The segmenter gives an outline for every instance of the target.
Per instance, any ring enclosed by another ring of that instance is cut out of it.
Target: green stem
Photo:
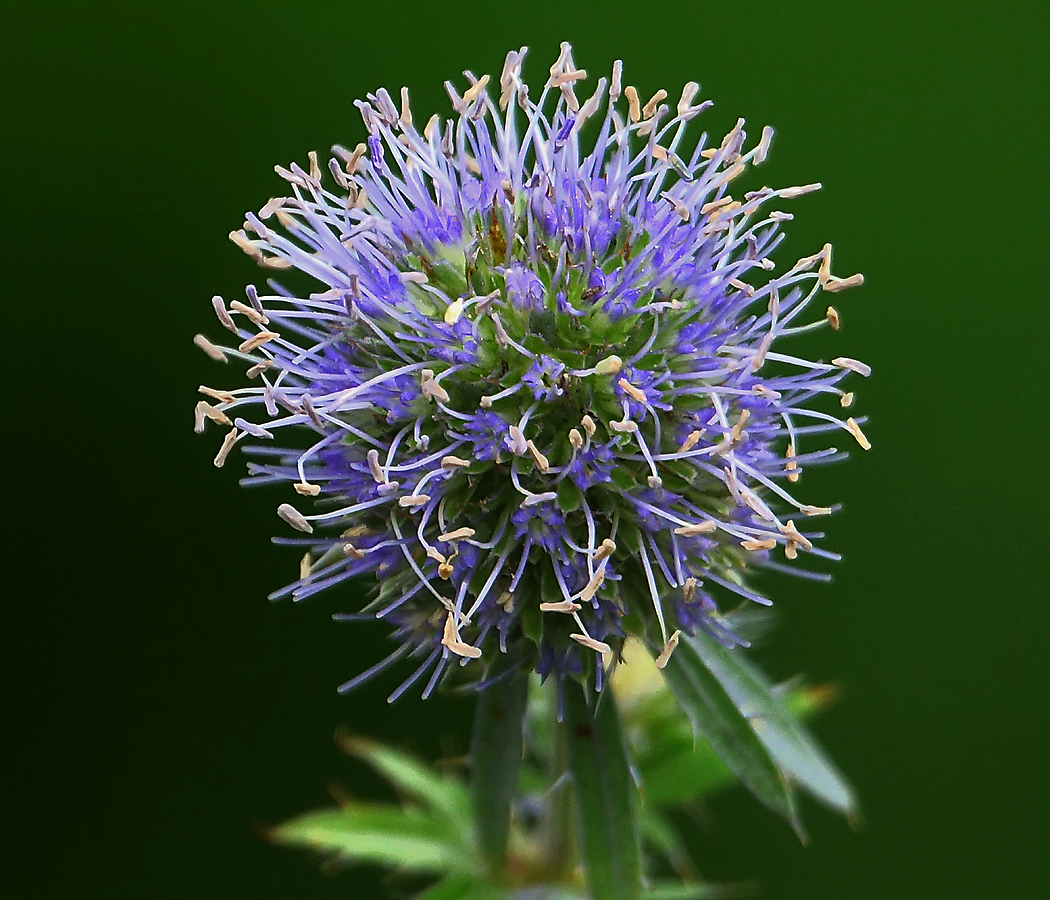
[[[544,858],[550,879],[556,883],[565,883],[570,881],[577,864],[577,851],[574,831],[576,812],[573,794],[567,778],[569,763],[568,738],[564,724],[556,721],[557,702],[551,704],[552,736],[546,821],[544,827]]]

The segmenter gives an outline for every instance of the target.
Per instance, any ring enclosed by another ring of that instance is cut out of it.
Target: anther
[[[772,400],[780,400],[783,395],[779,392],[771,389],[761,384],[757,384],[752,387],[752,394]]]
[[[651,475],[647,477],[647,483],[649,487],[654,490],[660,489],[663,483],[661,478],[657,475]]]
[[[221,468],[224,464],[228,455],[239,437],[241,433],[234,427],[225,437],[219,450],[213,461],[215,468]]]
[[[703,522],[674,528],[674,534],[682,536],[693,536],[703,534],[709,534],[715,531],[717,527],[717,523],[711,519]]]
[[[855,359],[844,357],[832,358],[832,364],[842,368],[850,370],[866,377],[870,376],[871,372],[871,367]]]
[[[660,89],[649,100],[642,109],[642,114],[644,118],[651,118],[655,112],[659,103],[665,99],[668,95],[666,90]]]
[[[540,612],[546,612],[571,613],[579,611],[582,607],[580,605],[569,600],[564,600],[556,602],[545,602],[540,604]]]
[[[734,445],[741,441],[744,434],[744,427],[750,415],[750,411],[744,408],[741,412],[737,422],[735,423],[730,432],[730,440]]]
[[[584,415],[581,420],[581,423],[588,438],[593,437],[596,431],[596,426],[594,420],[588,415]]]
[[[447,561],[445,556],[438,551],[433,546],[428,546],[426,550],[426,557],[436,560],[439,564],[443,564]]]
[[[440,464],[444,469],[449,470],[466,467],[470,465],[470,461],[451,455],[442,458]]]
[[[854,392],[842,392],[840,396],[840,405],[844,408],[850,407],[854,401]]]
[[[301,559],[299,567],[299,575],[300,581],[305,581],[309,579],[312,562],[311,555],[308,551]]]
[[[277,512],[280,518],[281,518],[292,527],[302,532],[309,533],[313,533],[313,527],[302,514],[289,504],[283,503],[277,508]]]
[[[831,277],[824,286],[824,290],[830,293],[834,293],[864,284],[864,276],[860,272],[846,278]]]
[[[550,491],[536,494],[530,494],[524,499],[520,505],[523,509],[536,505],[540,503],[554,500],[557,496],[556,492]]]
[[[531,439],[526,442],[527,449],[532,456],[537,466],[542,473],[549,473],[549,459],[539,451]]]
[[[598,562],[611,556],[616,550],[616,543],[610,539],[606,538],[601,543],[592,556],[593,561]]]
[[[474,529],[467,527],[462,527],[458,529],[439,535],[438,540],[442,542],[449,542],[472,538],[476,532]]]
[[[293,483],[293,487],[299,495],[310,496],[318,496],[320,493],[320,486],[306,482]]]
[[[318,428],[324,430],[325,424],[321,418],[313,404],[311,397],[305,393],[301,395],[300,401],[304,411],[312,423]]]
[[[366,555],[366,552],[354,546],[352,542],[347,542],[342,545],[342,552],[351,559],[358,560],[362,558]]]
[[[694,577],[687,577],[683,585],[683,598],[687,603],[692,601],[694,597],[697,584],[697,579]]]
[[[232,309],[246,316],[249,320],[258,325],[268,324],[269,320],[265,314],[258,311],[254,308],[237,300],[233,300],[230,305]]]
[[[221,296],[216,295],[212,299],[212,304],[217,317],[223,326],[232,332],[236,332],[237,328],[236,325],[226,309]]]
[[[784,199],[791,199],[822,189],[821,183],[812,183],[806,185],[793,187],[780,190],[777,194]]]
[[[434,380],[434,374],[433,370],[427,369],[423,369],[420,374],[421,378],[421,391],[426,399],[437,399],[438,401],[447,403],[450,399],[449,395],[441,385]]]
[[[679,641],[680,631],[676,630],[668,639],[661,653],[656,657],[655,662],[656,667],[660,669],[664,668],[669,660],[672,653],[678,644]]]
[[[449,611],[445,624],[441,643],[458,656],[469,658],[477,658],[481,656],[481,650],[465,643],[460,640],[453,612]]]
[[[836,331],[840,330],[841,326],[841,318],[839,312],[832,305],[827,308],[826,318],[831,328]]]
[[[582,448],[584,441],[582,436],[578,429],[572,428],[569,432],[568,436],[570,444],[574,449],[578,450]]]
[[[425,494],[414,494],[399,498],[398,503],[401,508],[410,508],[415,509],[430,502],[430,496]]]
[[[765,161],[767,157],[769,149],[774,133],[773,129],[769,126],[765,126],[762,131],[759,144],[756,148],[752,162],[754,165],[758,165]]]
[[[609,426],[613,431],[621,433],[637,433],[638,429],[638,424],[632,420],[627,419],[622,421],[616,420],[609,422]]]
[[[598,375],[612,375],[617,373],[621,370],[622,363],[621,359],[616,355],[612,355],[598,362],[593,369],[594,373]]]
[[[206,354],[211,359],[224,363],[228,361],[224,352],[201,334],[197,334],[193,339],[194,344]]]
[[[509,447],[514,454],[520,456],[528,452],[528,442],[524,437],[522,430],[516,425],[511,425],[507,428],[510,439]]]
[[[793,442],[788,444],[786,452],[786,458],[785,469],[787,473],[787,477],[790,482],[794,483],[798,481],[800,476],[798,469],[797,463],[794,459],[796,453]]]
[[[445,324],[452,325],[458,321],[462,314],[464,307],[464,302],[463,298],[459,298],[448,305],[444,313],[444,320]]]
[[[587,635],[574,633],[569,636],[578,643],[604,655],[612,654],[612,648],[606,643],[594,639]]]
[[[826,507],[820,507],[809,505],[804,505],[800,507],[800,511],[807,516],[828,515],[833,512],[832,508]]]
[[[752,372],[757,372],[764,363],[773,340],[773,334],[770,330],[762,339],[756,352],[751,361],[750,367]]]
[[[862,449],[867,450],[871,449],[871,444],[864,434],[857,422],[851,417],[846,420],[846,425],[848,429],[855,438]]]
[[[249,422],[241,417],[234,420],[233,424],[244,432],[258,438],[271,440],[275,437],[271,432],[256,424]]]
[[[629,106],[629,118],[632,123],[637,123],[641,118],[641,108],[637,90],[634,86],[629,85],[624,90],[624,96],[627,98]]]
[[[203,385],[199,385],[198,391],[214,399],[224,403],[231,403],[237,398],[231,393],[224,391],[213,389]]]
[[[438,574],[442,579],[449,580],[453,572],[453,565],[449,562],[446,561],[438,565]]]
[[[369,469],[374,481],[378,484],[386,483],[389,479],[379,463],[377,450],[373,448],[366,453],[366,458]]]
[[[636,401],[644,403],[646,399],[645,393],[631,383],[625,378],[620,378],[617,383],[624,391]]]
[[[202,400],[195,405],[194,416],[195,421],[194,428],[195,432],[200,433],[204,431],[205,421],[206,418],[223,425],[231,425],[232,423],[228,417],[221,411],[217,409],[207,402]]]
[[[740,542],[742,547],[746,550],[751,551],[757,551],[773,549],[776,544],[776,540],[772,538],[761,540],[745,540]]]
[[[246,372],[246,377],[250,379],[254,379],[264,372],[271,368],[274,364],[274,360],[270,359],[266,359],[250,367]]]
[[[682,444],[678,448],[677,453],[685,453],[692,449],[697,444],[703,435],[700,431],[695,430],[690,433]]]
[[[721,198],[711,201],[703,205],[700,210],[701,215],[707,215],[735,202],[732,196],[726,195]]]
[[[239,345],[238,350],[243,353],[247,353],[252,351],[270,341],[280,337],[278,333],[270,331],[262,331],[243,342]]]

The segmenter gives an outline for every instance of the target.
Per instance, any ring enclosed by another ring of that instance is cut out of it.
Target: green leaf
[[[719,677],[709,668],[696,643],[683,635],[663,670],[667,683],[692,724],[697,735],[702,735],[728,767],[753,794],[770,809],[784,816],[798,830],[799,824],[791,791],[768,750]]]
[[[792,713],[786,700],[774,694],[771,685],[739,651],[726,648],[699,630],[694,637],[682,639],[684,644],[693,649],[697,657],[725,688],[740,711],[751,718],[756,734],[787,776],[827,805],[849,816],[858,815],[857,802],[852,788],[818,745]]]
[[[340,809],[319,810],[299,816],[271,830],[268,837],[280,843],[333,852],[351,861],[376,863],[413,871],[439,871],[467,866],[462,849],[445,841],[443,824],[421,814],[388,807],[350,806]]]
[[[423,893],[416,896],[416,900],[504,900],[504,893],[498,888],[484,883],[476,877],[461,875],[453,875],[443,879]]]
[[[642,894],[642,878],[639,831],[635,807],[635,790],[617,710],[611,691],[604,693],[593,712],[589,707],[583,686],[571,679],[565,679],[565,717],[562,727],[566,729],[570,765],[578,807],[582,856],[591,895],[596,900],[639,900]]]
[[[644,895],[644,900],[720,900],[724,898],[748,896],[755,893],[755,885],[741,884],[700,884],[656,883]]]
[[[463,825],[469,821],[470,807],[466,790],[460,782],[444,776],[410,757],[388,747],[360,738],[345,735],[339,737],[339,745],[346,752],[365,760],[397,788],[457,825]]]
[[[512,806],[523,755],[523,725],[528,695],[528,672],[520,669],[481,691],[475,712],[470,750],[471,771],[470,794],[476,839],[482,854],[493,873],[502,873],[505,862]],[[501,654],[486,675],[493,678],[518,664],[518,659]]]

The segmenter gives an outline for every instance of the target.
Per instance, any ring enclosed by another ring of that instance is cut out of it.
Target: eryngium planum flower
[[[272,199],[231,238],[262,267],[307,275],[313,289],[270,282],[266,293],[249,286],[244,301],[213,300],[218,319],[235,336],[227,347],[196,339],[214,360],[243,362],[254,385],[226,391],[202,387],[196,428],[209,419],[230,427],[215,463],[221,466],[236,443],[255,438],[247,483],[288,482],[300,498],[277,510],[307,548],[298,581],[274,595],[301,599],[362,574],[378,578],[378,594],[362,614],[391,622],[398,647],[388,659],[346,684],[349,688],[400,657],[415,656],[419,665],[393,696],[418,683],[427,696],[448,672],[466,665],[481,686],[503,653],[545,675],[601,678],[629,635],[641,636],[666,660],[680,631],[700,629],[733,643],[718,609],[742,600],[768,603],[744,583],[749,567],[782,567],[801,553],[826,556],[807,520],[832,511],[798,501],[790,490],[804,467],[843,455],[810,440],[836,431],[869,447],[858,422],[836,411],[854,399],[838,387],[845,374],[870,371],[854,359],[812,362],[780,349],[791,336],[840,321],[833,307],[806,321],[816,296],[862,283],[831,274],[831,246],[778,271],[772,257],[789,214],[769,206],[816,190],[820,185],[736,192],[735,184],[766,158],[773,132],[767,127],[748,149],[742,120],[719,142],[685,140],[691,121],[710,104],[693,102],[699,86],[689,82],[673,108],[662,90],[646,102],[622,80],[619,62],[585,99],[577,95],[586,80],[566,43],[536,97],[521,78],[524,50],[510,53],[497,86],[468,72],[465,92],[446,84],[456,116],[416,126],[405,89],[397,105],[384,89],[358,103],[368,137],[352,151],[337,147],[325,173],[312,153],[308,168],[278,168],[290,195]],[[279,430],[289,447],[269,445]]]

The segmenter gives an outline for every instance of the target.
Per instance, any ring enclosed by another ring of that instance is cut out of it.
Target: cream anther
[[[737,421],[732,428],[730,434],[730,440],[734,445],[741,441],[744,434],[744,427],[750,415],[750,411],[743,408]]]
[[[223,425],[232,425],[231,420],[221,411],[217,409],[207,402],[202,400],[195,405],[194,416],[195,421],[194,428],[195,432],[200,433],[204,431],[205,419],[209,419]]]
[[[709,534],[715,531],[717,527],[717,523],[711,519],[703,522],[674,528],[674,534],[682,536],[692,536],[704,534]]]
[[[519,506],[526,508],[536,505],[540,503],[554,500],[557,496],[556,492],[550,491],[541,493],[531,494],[526,497]]]
[[[347,556],[355,560],[363,558],[366,554],[364,551],[354,546],[352,542],[347,542],[342,545],[342,552]]]
[[[831,360],[832,364],[837,366],[857,373],[865,377],[871,376],[871,367],[857,360],[846,357],[838,357]]]
[[[757,551],[773,549],[776,545],[776,540],[772,538],[761,540],[744,540],[739,543],[745,550],[752,551]]]
[[[772,400],[781,400],[782,394],[761,384],[757,384],[752,387],[752,394]]]
[[[642,109],[642,116],[647,119],[652,117],[656,110],[659,103],[663,101],[668,95],[666,90],[660,89],[649,100]]]
[[[313,527],[302,514],[289,504],[283,503],[277,508],[277,512],[280,518],[281,518],[292,527],[302,532],[309,533],[313,533]]]
[[[468,104],[473,103],[481,94],[486,88],[490,80],[490,76],[486,73],[468,89],[463,95],[463,101]]]
[[[534,442],[530,439],[526,443],[527,448],[534,460],[537,466],[542,473],[549,473],[549,462],[546,456],[539,451]]]
[[[622,361],[617,355],[612,355],[598,362],[594,367],[593,372],[598,375],[612,375],[618,373],[622,366]]]
[[[234,427],[225,437],[219,450],[213,461],[214,467],[220,468],[224,465],[225,461],[237,440],[240,436],[240,432]]]
[[[197,334],[193,339],[194,344],[213,360],[225,363],[228,361],[224,352],[201,334]]]
[[[270,331],[263,331],[246,340],[239,345],[238,350],[243,353],[248,353],[273,340],[280,337],[278,333]]]
[[[624,391],[636,401],[644,403],[646,399],[645,393],[633,385],[625,378],[620,378],[617,383]]]
[[[293,483],[293,487],[298,494],[305,496],[319,496],[321,488],[317,485],[305,482]]]
[[[807,185],[792,187],[778,191],[778,195],[784,199],[791,199],[822,189],[821,183],[812,183]]]
[[[265,359],[253,365],[246,370],[246,378],[253,379],[257,377],[262,373],[270,369],[274,364],[274,360],[270,359]]]
[[[379,462],[377,449],[372,448],[366,453],[366,458],[369,469],[374,481],[378,484],[386,483],[389,479]]]
[[[584,441],[583,437],[577,428],[571,428],[568,434],[569,441],[572,447],[577,450],[581,449],[583,447]]]
[[[213,389],[203,385],[199,385],[198,391],[214,399],[224,403],[231,403],[237,398],[231,393],[224,391]]]
[[[485,409],[491,408],[493,402],[491,396],[481,396],[479,403],[480,408]]]
[[[443,317],[445,324],[452,325],[456,323],[462,315],[464,307],[464,302],[463,298],[459,298],[448,305],[444,312]]]
[[[800,507],[800,511],[807,516],[828,515],[832,513],[832,509],[828,507],[820,507],[809,505],[804,505]]]
[[[249,320],[258,325],[263,325],[268,324],[269,320],[265,314],[258,311],[252,307],[238,300],[233,300],[230,305],[233,310],[246,316]]]
[[[857,422],[851,417],[846,420],[846,425],[848,429],[855,438],[863,450],[871,450],[871,444],[864,434]]]
[[[850,407],[854,401],[854,392],[843,392],[840,396],[840,405],[844,408]]]
[[[656,657],[655,662],[656,667],[660,669],[664,668],[669,660],[672,653],[678,644],[679,641],[680,631],[676,630],[668,639],[661,653]]]
[[[694,577],[687,577],[683,585],[683,598],[687,603],[693,600],[697,584],[697,579]]]
[[[627,419],[622,421],[615,420],[608,423],[611,430],[620,433],[637,433],[638,429],[638,424],[632,420]]]
[[[637,90],[634,86],[630,85],[624,89],[624,96],[627,98],[629,106],[629,118],[632,123],[638,123],[642,117],[641,112],[641,107]]]
[[[762,130],[760,141],[754,152],[752,163],[758,165],[764,162],[767,157],[771,142],[774,135],[774,130],[769,126],[765,126]]]
[[[806,550],[812,550],[813,546],[812,542],[799,532],[795,526],[793,520],[788,520],[786,524],[778,525],[779,531],[792,541]]]
[[[438,540],[442,542],[449,542],[468,539],[475,535],[475,530],[469,527],[462,527],[452,531],[439,535]]]
[[[581,423],[588,438],[593,437],[596,431],[596,426],[594,420],[588,415],[584,415],[581,420]]]
[[[657,475],[651,475],[647,477],[647,483],[648,487],[654,490],[660,489],[663,484],[662,479]]]
[[[464,658],[479,658],[482,654],[480,648],[469,645],[460,640],[453,612],[450,611],[446,619],[441,643],[453,653]]]
[[[561,601],[540,603],[540,612],[574,613],[578,611],[582,608],[580,605],[569,600],[563,600]]]
[[[507,428],[510,439],[509,447],[514,454],[520,456],[529,451],[529,443],[524,437],[522,430],[516,425],[511,425]]]
[[[232,332],[236,332],[237,326],[229,314],[225,307],[221,296],[216,295],[212,299],[212,304],[217,317],[222,325]]]
[[[447,562],[447,558],[432,546],[428,546],[426,549],[426,557],[436,560],[439,564],[443,564]]]
[[[834,293],[864,284],[864,276],[860,272],[846,278],[839,278],[832,276],[824,285],[824,290],[830,293]]]
[[[607,643],[591,638],[589,635],[573,633],[570,638],[591,649],[604,655],[611,655],[612,651],[611,647]]]
[[[679,453],[685,453],[692,449],[699,441],[703,435],[699,430],[694,430],[689,434],[685,440],[679,447],[677,451]]]
[[[470,465],[470,461],[449,454],[441,459],[440,464],[444,469],[449,470],[466,467]]]
[[[398,499],[399,507],[415,509],[425,505],[430,502],[431,497],[426,494],[415,494],[402,497]]]
[[[836,331],[840,330],[841,326],[841,318],[837,309],[832,306],[828,306],[826,314],[827,321],[832,329]]]
[[[440,384],[436,382],[433,370],[427,369],[422,369],[420,375],[420,389],[426,399],[434,399],[446,403],[450,400],[450,396]]]
[[[794,483],[799,480],[800,474],[797,470],[798,466],[794,458],[796,454],[795,448],[793,443],[789,443],[787,447],[786,454],[785,469],[787,473],[787,477],[790,482]]]
[[[606,538],[601,543],[592,556],[593,561],[598,562],[611,556],[616,550],[616,543],[610,539]]]

